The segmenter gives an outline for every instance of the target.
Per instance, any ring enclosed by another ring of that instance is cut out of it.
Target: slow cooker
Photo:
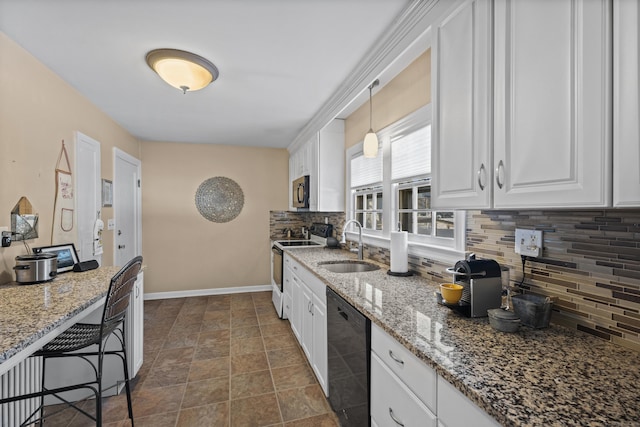
[[[44,282],[51,280],[57,275],[57,254],[49,253],[39,253],[41,254],[23,255],[15,257],[16,263],[14,269],[16,276],[16,282],[24,284],[28,284]]]

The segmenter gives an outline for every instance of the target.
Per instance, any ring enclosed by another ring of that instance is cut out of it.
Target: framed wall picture
[[[112,207],[113,203],[113,184],[111,180],[102,179],[102,207]]]
[[[64,244],[44,247],[33,248],[33,253],[53,253],[57,254],[57,272],[60,273],[72,270],[74,265],[78,262],[78,256],[75,247],[73,243]]]

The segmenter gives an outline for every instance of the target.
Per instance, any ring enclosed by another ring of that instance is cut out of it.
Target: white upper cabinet
[[[528,0],[495,0],[495,8],[494,177],[494,208],[547,207],[602,207],[611,205],[611,43],[611,3],[607,0],[556,0],[550,1]]]
[[[459,0],[434,27],[432,84],[434,109],[433,144],[434,173],[432,203],[434,208],[532,208],[605,207],[612,205],[612,95],[611,0],[495,0],[491,12],[491,1]],[[636,135],[627,139],[635,142],[635,168],[638,172],[637,126]],[[636,94],[635,123],[639,119]],[[639,189],[640,175],[633,184]],[[634,51],[637,56],[637,32]],[[637,73],[634,82],[637,87]]]
[[[640,59],[638,49],[640,38],[639,27],[640,7],[637,0],[615,0],[613,4],[614,9],[613,24],[613,55],[614,65],[613,82],[614,86],[613,101],[614,120],[613,125],[614,151],[613,200],[614,206],[625,207],[635,207],[640,206],[640,119],[638,79],[640,79],[639,64]]]
[[[491,207],[492,154],[491,127],[492,114],[491,91],[492,66],[491,31],[491,2],[487,0],[452,1],[452,7],[433,26],[432,56],[434,67],[432,71],[433,120],[432,131],[433,146],[432,159],[432,201],[434,209],[443,206],[448,208]]]
[[[292,202],[292,194],[291,181],[309,174],[309,211],[339,212],[345,210],[345,195],[344,190],[345,180],[344,120],[335,119],[316,134],[306,143],[290,154],[289,163],[289,206],[293,211]]]

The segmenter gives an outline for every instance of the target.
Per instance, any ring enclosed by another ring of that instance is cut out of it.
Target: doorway
[[[134,257],[142,254],[141,244],[142,240],[141,209],[141,161],[119,149],[114,147],[114,177],[113,198],[115,223],[114,246],[114,265],[122,266]]]

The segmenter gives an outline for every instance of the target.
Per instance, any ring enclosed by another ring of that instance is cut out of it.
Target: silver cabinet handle
[[[393,354],[392,350],[389,350],[389,356],[397,363],[401,365],[404,365],[404,361],[400,359]]]
[[[311,302],[309,302],[308,305],[308,312],[311,312]]]
[[[404,427],[404,424],[395,417],[392,408],[389,408],[389,414],[391,418],[398,426],[403,427]]]
[[[477,173],[478,184],[481,191],[484,191],[485,187],[486,186],[482,183],[486,180],[486,170],[484,164],[483,162]]]
[[[501,180],[500,177],[500,172],[503,171],[504,171],[504,164],[502,160],[500,160],[497,167],[496,168],[496,183],[499,189],[502,189],[504,184]]]

